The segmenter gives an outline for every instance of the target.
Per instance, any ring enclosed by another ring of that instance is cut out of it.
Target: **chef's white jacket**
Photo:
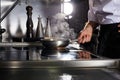
[[[120,0],[89,0],[89,4],[88,19],[90,21],[94,21],[100,24],[109,24],[116,23],[120,23]]]

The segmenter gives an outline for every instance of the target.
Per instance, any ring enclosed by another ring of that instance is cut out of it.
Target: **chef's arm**
[[[84,29],[90,27],[94,28],[93,29],[97,27],[99,24],[93,21],[87,21],[85,24]]]
[[[98,25],[99,24],[93,21],[89,21],[87,22],[86,23],[84,27],[82,31],[81,29],[79,36],[78,37],[78,42],[80,43],[84,43],[92,41],[91,40],[94,28],[96,28]]]

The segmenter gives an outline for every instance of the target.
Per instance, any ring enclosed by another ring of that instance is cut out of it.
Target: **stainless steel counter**
[[[120,61],[118,60],[62,60],[64,61],[58,60],[43,60],[39,61],[0,61],[0,75],[1,75],[0,79],[5,80],[120,80]]]
[[[112,68],[112,70],[105,68],[100,69],[99,67],[99,69],[93,68],[88,68],[82,69],[84,68],[80,69],[82,68],[73,68],[75,67],[71,68],[65,67],[63,68],[11,68],[7,69],[9,68],[5,69],[7,68],[0,69],[0,75],[1,75],[0,79],[5,80],[120,80],[120,79],[119,75],[120,76],[119,71],[118,73],[114,70]]]
[[[97,68],[104,68],[102,67],[109,68],[118,68],[120,65],[120,60],[118,59],[109,59],[99,56],[96,54],[91,53],[88,51],[80,49],[71,48],[67,48],[58,50],[50,49],[46,48],[48,49],[42,47],[40,42],[35,42],[37,43],[31,42],[25,42],[21,43],[15,42],[13,43],[0,43],[0,68],[46,68],[54,68],[73,67],[90,68],[88,67]]]
[[[67,48],[63,50],[53,50],[45,49],[40,47],[40,44],[34,43],[36,44],[24,43],[17,43],[19,44],[13,43],[7,43],[8,46],[6,46],[6,43],[0,43],[2,44],[0,47],[0,75],[1,75],[0,79],[5,80],[47,80],[120,80],[120,59],[109,59],[93,54],[88,51],[84,50],[72,49],[73,48],[67,49]]]
[[[76,67],[81,68],[112,68],[119,69],[120,65],[120,61],[118,60],[42,60],[40,61],[0,61],[0,68],[61,68],[68,67],[73,68],[71,67],[75,68],[74,67],[78,68]]]

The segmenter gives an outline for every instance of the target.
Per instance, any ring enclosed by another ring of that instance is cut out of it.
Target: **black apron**
[[[120,32],[118,32],[118,26],[117,28],[118,24],[117,22],[116,24],[112,24],[102,25],[101,24],[100,31],[98,39],[98,47],[97,51],[98,55],[100,55],[110,58],[114,58],[112,59],[116,58],[120,58]]]

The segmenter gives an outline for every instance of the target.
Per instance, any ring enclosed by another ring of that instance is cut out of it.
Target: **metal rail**
[[[41,42],[1,42],[0,45],[0,47],[22,47],[35,46],[42,46]]]
[[[16,0],[16,1],[8,11],[4,14],[0,20],[0,24],[4,19],[14,8],[14,7],[18,4],[19,0]]]

